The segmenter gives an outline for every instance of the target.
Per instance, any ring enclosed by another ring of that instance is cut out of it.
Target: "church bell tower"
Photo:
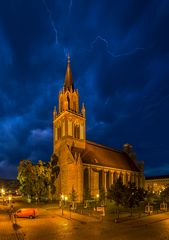
[[[53,152],[56,153],[59,147],[63,142],[65,143],[70,147],[74,146],[75,147],[84,149],[85,147],[86,131],[86,123],[85,108],[83,103],[82,106],[81,111],[79,111],[79,96],[78,89],[75,89],[73,80],[70,62],[70,56],[68,55],[67,69],[66,70],[65,79],[63,87],[59,94],[58,99],[58,113],[55,106],[54,108],[53,115],[53,127],[54,133]]]
[[[59,94],[58,99],[58,113],[55,106],[54,108],[53,115],[53,152],[58,158],[58,162],[60,169],[59,175],[56,181],[56,188],[58,197],[62,195],[69,197],[73,190],[77,193],[77,201],[82,201],[83,197],[83,167],[81,158],[81,154],[85,148],[86,136],[86,121],[85,108],[83,103],[82,106],[81,111],[79,111],[79,95],[78,90],[74,88],[74,85],[70,63],[70,56],[68,55],[67,69],[66,70],[65,79],[63,87]]]

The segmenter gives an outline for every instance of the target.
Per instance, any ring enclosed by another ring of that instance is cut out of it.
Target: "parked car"
[[[38,211],[37,208],[23,208],[18,210],[14,213],[14,217],[20,217],[23,218],[21,217],[25,218],[23,217],[27,218],[31,218],[31,219],[36,217],[38,215]]]

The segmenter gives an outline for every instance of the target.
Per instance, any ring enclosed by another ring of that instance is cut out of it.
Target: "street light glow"
[[[1,191],[2,195],[5,194],[5,191],[2,187]]]

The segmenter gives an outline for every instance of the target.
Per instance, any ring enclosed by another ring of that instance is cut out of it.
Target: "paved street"
[[[93,240],[107,240],[111,239],[116,240],[126,240],[130,239],[145,240],[169,240],[169,213],[160,214],[127,220],[123,221],[119,223],[114,223],[113,220],[105,219],[101,223],[100,219],[97,219],[72,213],[71,214],[71,221],[70,218],[70,213],[65,211],[62,217],[62,210],[52,209],[40,209],[40,214],[38,218],[34,219],[17,219],[17,226],[16,231],[12,228],[12,224],[9,219],[9,216],[1,213],[0,238],[2,240],[10,239],[13,240],[19,239],[32,240],[58,240],[63,240],[61,239],[70,240],[84,240],[82,239]]]

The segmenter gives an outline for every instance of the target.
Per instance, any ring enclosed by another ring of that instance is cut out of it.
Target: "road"
[[[17,228],[15,232],[19,234],[24,233],[24,239],[27,240],[68,240],[96,240],[94,239],[101,240],[129,240],[127,239],[134,240],[169,240],[169,213],[155,215],[123,221],[119,223],[115,223],[112,221],[104,219],[102,223],[99,219],[92,218],[72,213],[71,215],[72,219],[69,219],[70,213],[65,211],[63,217],[61,210],[51,209],[46,210],[44,209],[40,209],[40,214],[38,218],[34,219],[17,219]],[[16,239],[22,239],[23,235],[19,235],[21,236]],[[0,227],[0,233],[3,231]],[[15,238],[6,238],[12,240]]]

